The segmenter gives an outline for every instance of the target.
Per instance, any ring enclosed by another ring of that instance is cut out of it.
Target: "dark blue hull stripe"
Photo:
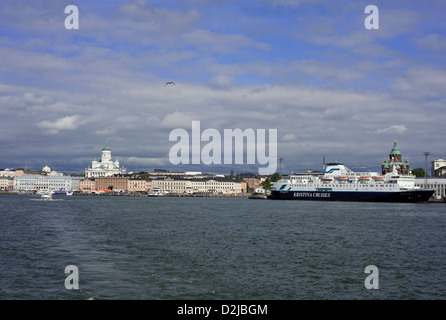
[[[285,191],[273,190],[271,193],[270,199],[285,200],[301,200],[334,201],[348,201],[371,202],[427,202],[434,192],[433,190],[399,191],[401,192],[373,192],[351,191],[353,192],[345,191]]]

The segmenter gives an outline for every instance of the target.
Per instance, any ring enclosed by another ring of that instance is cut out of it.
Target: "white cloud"
[[[406,132],[407,130],[406,126],[404,125],[393,125],[386,128],[376,130],[375,133],[379,133],[377,134],[384,133],[391,133],[402,134]]]
[[[100,129],[93,132],[95,134],[101,136],[110,136],[115,135],[116,131],[116,129],[114,128],[103,128],[105,129]]]
[[[81,124],[79,120],[81,116],[77,115],[74,115],[70,116],[66,116],[62,118],[60,118],[54,121],[50,121],[46,120],[36,123],[39,128],[47,129],[46,133],[49,134],[56,134],[61,130],[72,130],[77,129],[77,127]]]
[[[446,36],[436,33],[432,33],[434,34],[430,34],[414,39],[414,43],[416,43],[421,49],[426,50],[432,50],[440,52],[444,52],[446,49]]]
[[[176,111],[174,112],[166,115],[162,121],[160,122],[161,127],[170,129],[179,128],[190,128],[193,120],[194,120],[192,117],[186,114],[181,112]]]
[[[295,134],[291,133],[289,133],[282,137],[282,141],[296,141],[297,139]]]
[[[368,150],[380,150],[383,141],[377,141],[377,134],[404,134],[414,149],[428,143],[444,149],[443,142],[426,138],[441,132],[446,104],[444,86],[446,75],[441,51],[445,37],[434,31],[430,20],[420,25],[421,12],[410,13],[413,6],[425,7],[424,18],[434,9],[412,3],[406,9],[394,10],[400,5],[383,4],[380,32],[369,32],[364,29],[364,6],[353,1],[341,6],[337,3],[305,0],[266,0],[256,5],[258,16],[247,14],[247,5],[237,2],[196,0],[173,7],[171,2],[157,6],[160,2],[130,1],[120,7],[110,2],[97,12],[97,6],[81,7],[81,26],[77,32],[69,32],[63,28],[63,5],[56,0],[49,0],[50,5],[27,1],[23,11],[16,2],[11,0],[0,11],[2,32],[0,54],[3,62],[0,67],[0,127],[10,135],[0,135],[1,145],[8,146],[11,141],[21,145],[9,159],[20,159],[34,150],[28,141],[43,143],[42,134],[51,134],[52,157],[61,157],[71,151],[70,158],[82,159],[91,155],[91,146],[103,143],[104,138],[111,139],[132,164],[162,165],[169,148],[167,129],[182,128],[189,129],[193,120],[200,120],[203,128],[229,129],[234,128],[277,128],[279,137],[279,153],[300,163],[298,157],[318,157],[317,152],[347,154],[354,144]],[[67,137],[76,135],[76,147],[66,151]],[[166,81],[175,81],[176,86],[164,86]],[[294,12],[283,7],[300,7]],[[291,19],[290,12],[297,13],[296,19]],[[206,4],[189,10],[196,3]]]

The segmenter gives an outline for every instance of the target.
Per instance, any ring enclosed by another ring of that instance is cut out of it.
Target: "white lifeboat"
[[[338,182],[345,183],[348,181],[348,178],[349,180],[348,176],[340,176],[336,178],[340,181]]]
[[[375,182],[383,182],[385,181],[385,177],[383,176],[375,176],[374,178]]]
[[[360,176],[359,181],[363,183],[366,183],[371,181],[372,180],[371,176]]]

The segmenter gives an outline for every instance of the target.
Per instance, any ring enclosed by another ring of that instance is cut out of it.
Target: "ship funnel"
[[[328,163],[326,167],[325,174],[327,176],[344,176],[351,172],[351,170],[350,170],[342,164],[340,163]]]

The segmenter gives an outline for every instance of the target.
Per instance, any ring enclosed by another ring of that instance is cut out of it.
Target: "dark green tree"
[[[266,178],[265,180],[261,182],[261,185],[264,190],[270,190],[272,186],[272,184],[270,178]]]
[[[425,171],[421,168],[417,168],[412,170],[412,174],[416,176],[416,177],[420,177],[424,178],[425,176]],[[429,177],[429,175],[426,176]]]
[[[140,178],[145,180],[149,179],[149,173],[145,172],[141,173],[139,176]]]
[[[277,172],[273,173],[270,177],[271,182],[276,182],[281,179],[281,175]]]

